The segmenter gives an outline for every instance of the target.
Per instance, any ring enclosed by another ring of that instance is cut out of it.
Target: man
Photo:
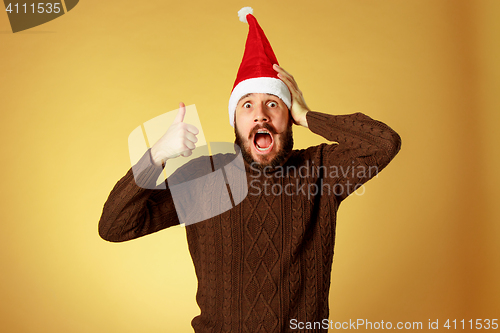
[[[399,135],[386,125],[361,114],[335,116],[309,110],[293,77],[279,66],[268,41],[251,12],[244,8],[239,14],[242,21],[250,23],[245,52],[229,102],[230,124],[235,127],[236,143],[241,149],[249,192],[234,208],[200,222],[186,225],[188,243],[198,279],[197,301],[202,313],[191,321],[196,332],[256,332],[323,331],[328,328],[328,300],[335,236],[336,214],[340,203],[350,194],[384,168],[399,151],[401,143]],[[197,128],[182,122],[185,110],[182,102],[179,114],[165,134],[117,184],[105,204],[99,226],[100,237],[112,241],[125,241],[149,234],[179,223],[184,213],[176,211],[169,178],[162,189],[147,189],[142,185],[152,183],[161,172],[163,164],[180,155],[189,156],[195,147]],[[323,144],[303,150],[293,150],[292,124],[306,127],[336,144]],[[203,158],[190,161],[191,171],[178,170],[172,178],[182,179],[183,175],[195,173]],[[202,185],[212,194],[216,192],[209,186]]]

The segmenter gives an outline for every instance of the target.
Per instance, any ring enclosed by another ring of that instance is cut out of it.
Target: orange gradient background
[[[196,105],[207,141],[233,141],[234,135],[227,116],[227,101],[242,56],[248,27],[237,20],[237,10],[251,5],[282,66],[294,75],[311,109],[332,114],[362,112],[391,126],[403,137],[402,151],[380,176],[366,184],[364,195],[353,195],[340,206],[330,299],[330,320],[338,321],[365,319],[375,322],[421,321],[426,329],[428,320],[465,319],[500,319],[500,215],[499,210],[500,124],[500,1],[389,0],[329,1],[171,1],[85,0],[61,18],[23,32],[12,34],[6,12],[0,13],[0,154],[2,171],[0,253],[0,320],[2,332],[193,332],[189,321],[200,312],[195,301],[196,281],[182,226],[118,245],[99,239],[97,228],[103,205],[111,189],[130,167],[127,143],[129,133],[145,121],[177,108],[179,101]],[[325,140],[303,128],[295,128],[296,148],[319,144]]]

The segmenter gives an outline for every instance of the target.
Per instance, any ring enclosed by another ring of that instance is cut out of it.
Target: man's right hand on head
[[[195,143],[199,140],[195,137],[200,131],[194,126],[183,122],[186,111],[185,105],[181,102],[179,106],[179,111],[174,121],[163,136],[151,147],[151,159],[155,165],[160,166],[169,159],[175,158],[181,155],[185,157],[190,156],[195,148]]]

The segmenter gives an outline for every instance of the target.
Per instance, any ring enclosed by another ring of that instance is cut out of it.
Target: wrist
[[[165,163],[168,158],[160,158],[157,153],[154,146],[149,150],[150,154],[151,163],[155,165],[156,166],[162,166],[164,162]]]
[[[302,115],[300,119],[299,125],[300,125],[304,127],[308,128],[307,115],[308,111],[309,110],[305,111]]]

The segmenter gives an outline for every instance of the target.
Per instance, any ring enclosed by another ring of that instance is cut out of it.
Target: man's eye
[[[270,107],[276,107],[279,105],[275,102],[271,102],[267,105]]]
[[[250,108],[251,107],[251,103],[247,102],[243,104],[243,108]]]

